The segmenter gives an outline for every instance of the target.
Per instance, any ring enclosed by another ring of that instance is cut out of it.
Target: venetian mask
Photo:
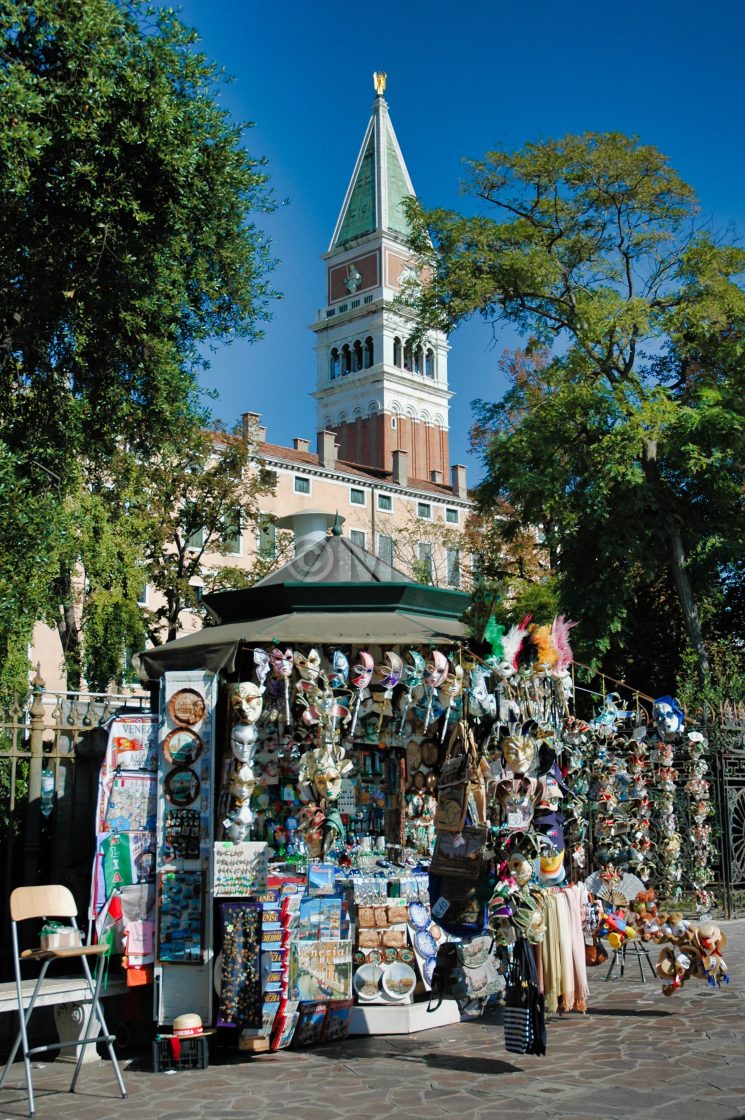
[[[313,683],[317,681],[320,671],[321,664],[320,657],[316,649],[311,649],[308,654],[307,658],[302,654],[296,651],[294,655],[294,662],[297,669],[302,678]]]
[[[255,724],[260,717],[262,708],[261,688],[252,682],[242,682],[231,686],[231,704],[234,718],[238,723]]]
[[[531,739],[508,737],[502,741],[501,746],[505,761],[510,770],[516,774],[526,774],[531,768],[535,760],[535,747]]]
[[[342,775],[336,770],[318,771],[314,778],[314,784],[321,798],[333,801],[337,800],[341,792]]]

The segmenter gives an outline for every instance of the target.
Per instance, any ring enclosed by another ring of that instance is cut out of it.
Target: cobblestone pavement
[[[342,1120],[350,1117],[407,1120],[526,1120],[579,1120],[583,1118],[660,1120],[736,1120],[745,1116],[745,923],[722,923],[730,938],[726,954],[732,977],[731,985],[716,992],[693,980],[671,999],[662,996],[658,982],[641,984],[636,967],[622,980],[604,983],[605,969],[592,971],[589,1014],[550,1018],[547,1057],[518,1057],[505,1053],[500,1017],[423,1032],[416,1036],[350,1040],[310,1050],[258,1056],[230,1064],[212,1064],[208,1070],[154,1075],[143,1061],[127,1063],[124,1074],[129,1096],[125,1102],[118,1098],[108,1062],[83,1068],[77,1094],[66,1092],[73,1067],[49,1063],[35,1070],[38,1120],[290,1120]],[[22,1065],[16,1064],[8,1087],[0,1091],[0,1120],[26,1115]]]

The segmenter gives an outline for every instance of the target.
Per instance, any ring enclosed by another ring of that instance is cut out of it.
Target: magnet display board
[[[178,1014],[197,1012],[206,1026],[213,1021],[213,954],[210,886],[213,880],[215,735],[216,675],[197,670],[166,673],[161,680],[157,794],[157,899],[155,1016],[159,1026],[170,1025]]]

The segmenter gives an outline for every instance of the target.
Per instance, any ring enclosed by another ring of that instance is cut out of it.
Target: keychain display
[[[223,903],[220,908],[222,917],[222,939],[218,1025],[246,1028],[258,1028],[262,1021],[262,999],[259,951],[261,940],[261,905],[248,903]]]

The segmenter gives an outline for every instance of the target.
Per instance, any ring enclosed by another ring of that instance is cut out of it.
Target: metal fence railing
[[[49,692],[38,672],[28,696],[15,701],[0,713],[0,849],[0,896],[6,916],[8,895],[15,886],[54,882],[65,884],[73,891],[82,914],[87,907],[95,839],[94,818],[100,768],[107,742],[106,725],[111,717],[124,709],[146,711],[150,709],[150,695]],[[0,965],[5,976],[9,964],[8,922],[3,917],[0,938]]]

